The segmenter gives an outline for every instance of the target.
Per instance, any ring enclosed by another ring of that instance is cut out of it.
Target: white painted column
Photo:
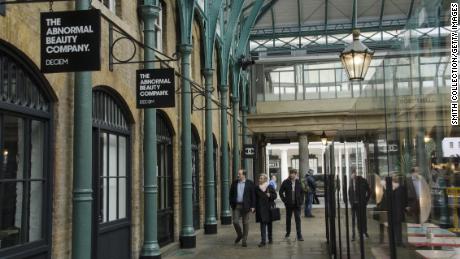
[[[367,158],[367,150],[365,144],[362,142],[360,143],[361,147],[361,152],[362,170],[363,176],[366,180],[367,178],[367,166],[366,162]]]
[[[335,161],[338,161],[337,165],[338,167],[336,172],[338,172],[340,184],[341,191],[340,192],[340,197],[343,198],[342,196],[343,192],[343,189],[342,189],[344,185],[343,184],[342,167],[342,145],[337,145],[335,146],[338,151],[337,153],[338,155],[338,160]]]
[[[265,163],[266,167],[265,165],[266,172],[264,172],[268,175],[270,175],[269,170],[269,150],[271,150],[271,146],[269,142],[265,148],[265,157],[266,155]]]
[[[281,170],[281,177],[282,177],[281,181],[283,181],[288,178],[288,160],[287,149],[281,149],[281,158],[280,156],[281,162],[281,166],[280,164]]]
[[[350,178],[350,168],[349,153],[346,141],[344,144],[345,153],[346,173],[348,182]]]

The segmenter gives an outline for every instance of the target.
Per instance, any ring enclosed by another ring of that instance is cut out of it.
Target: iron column
[[[220,85],[221,99],[221,106],[222,104],[221,113],[221,153],[222,157],[221,162],[221,200],[221,225],[227,225],[231,224],[231,215],[229,201],[229,172],[228,147],[227,149],[228,142],[227,119],[227,97],[228,89],[227,85]]]
[[[158,193],[157,176],[157,156],[156,109],[152,108],[144,109],[144,137],[143,141],[144,157],[144,240],[140,256],[141,259],[158,259],[162,257],[157,239],[157,197]],[[159,14],[160,8],[157,0],[145,0],[141,8],[144,25],[144,61],[151,61],[155,59],[154,49],[156,40],[155,29],[155,19]],[[154,62],[147,62],[143,67],[147,69],[154,69]]]
[[[180,236],[180,248],[196,248],[196,238],[193,223],[193,211],[192,202],[193,204],[192,195],[192,163],[191,156],[192,152],[191,147],[191,97],[190,74],[190,61],[192,49],[192,46],[187,44],[180,45],[182,73],[182,86],[181,95],[182,99],[181,110],[181,140],[182,144],[181,153],[181,166],[182,188],[182,226]]]
[[[74,127],[73,182],[73,195],[72,236],[72,259],[84,259],[91,258],[92,246],[92,186],[92,90],[92,73],[87,72],[75,72],[75,78],[74,101]],[[75,10],[86,10],[90,9],[90,0],[76,0]]]
[[[247,143],[247,135],[248,137],[247,130],[247,122],[248,106],[247,95],[246,97],[247,85],[248,84],[245,80],[243,83],[242,100],[242,142],[243,148]],[[248,171],[248,159],[244,157],[243,162],[243,168]],[[255,177],[255,175],[252,176]]]
[[[234,179],[236,179],[238,174],[238,170],[240,169],[239,161],[241,158],[240,159],[239,146],[239,129],[238,125],[239,111],[239,99],[237,95],[237,91],[235,90],[233,91],[234,95],[232,96],[233,114],[233,127],[232,131],[233,135],[233,173]]]
[[[206,69],[203,71],[205,78],[205,82],[206,94],[205,99],[206,103],[205,120],[205,139],[206,143],[205,156],[205,163],[206,181],[205,186],[206,190],[205,223],[204,228],[205,234],[217,234],[217,226],[215,206],[215,195],[214,162],[213,152],[214,148],[213,146],[212,123],[212,93],[213,73],[213,69]]]

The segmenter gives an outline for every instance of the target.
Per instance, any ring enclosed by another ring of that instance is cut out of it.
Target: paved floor
[[[324,210],[321,206],[315,206],[312,213],[317,217],[313,218],[308,218],[302,217],[302,230],[304,241],[297,241],[295,235],[295,230],[294,219],[292,219],[292,229],[290,238],[285,239],[285,213],[283,208],[281,221],[274,222],[273,231],[274,239],[274,243],[261,248],[257,246],[260,241],[259,223],[255,223],[255,217],[251,215],[250,229],[248,239],[248,247],[245,248],[240,245],[234,245],[234,240],[236,235],[232,225],[226,226],[219,225],[217,235],[204,235],[202,231],[197,234],[197,248],[184,250],[180,249],[168,252],[162,255],[163,258],[174,259],[191,258],[208,259],[238,259],[242,258],[259,259],[266,259],[271,258],[278,259],[284,259],[307,258],[318,259],[329,258],[327,250],[328,246],[326,242]],[[368,215],[368,230],[370,238],[365,240],[365,258],[389,259],[388,244],[387,240],[381,241],[377,222]],[[339,257],[340,251],[337,237],[337,242],[338,258],[347,258],[344,211],[342,208],[341,233],[342,249],[341,249],[343,257]],[[351,259],[360,259],[359,246],[359,241],[350,242]],[[413,258],[406,248],[398,251],[398,258]],[[336,227],[338,232],[338,224]]]
[[[248,248],[241,247],[241,243],[238,245],[234,245],[234,240],[236,235],[232,225],[228,226],[219,226],[217,235],[209,235],[199,234],[197,237],[197,249],[183,250],[176,250],[161,257],[170,259],[177,258],[224,259],[230,259],[249,258],[253,259],[264,258],[264,259],[271,258],[319,258],[317,259],[328,258],[325,240],[324,215],[320,215],[318,210],[318,216],[314,218],[302,218],[302,229],[304,238],[304,242],[296,241],[294,220],[292,218],[292,231],[290,238],[285,239],[285,215],[282,215],[281,221],[274,222],[273,229],[273,235],[274,243],[261,248],[257,246],[260,241],[260,235],[259,224],[254,221],[255,216],[251,216],[251,220],[248,241]]]

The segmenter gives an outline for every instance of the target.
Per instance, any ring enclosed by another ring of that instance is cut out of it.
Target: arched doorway
[[[131,183],[131,126],[133,119],[127,107],[119,95],[107,87],[96,87],[93,91],[93,190],[94,197],[93,210],[93,258],[101,259],[130,258],[131,254]]]
[[[193,215],[194,229],[200,229],[200,194],[199,190],[200,186],[199,184],[200,180],[200,141],[198,133],[196,127],[192,124],[192,138],[191,142],[192,156],[192,186],[193,190],[192,194],[193,206]]]
[[[158,207],[157,211],[158,225],[158,241],[161,247],[174,241],[174,211],[173,207],[174,203],[173,180],[173,131],[166,114],[159,110],[157,110],[157,117],[156,121],[157,127],[157,155],[158,177]]]
[[[29,58],[10,44],[0,40],[0,166],[0,258],[50,258],[52,193],[51,180],[51,154],[52,118],[53,102],[57,100],[49,84]]]

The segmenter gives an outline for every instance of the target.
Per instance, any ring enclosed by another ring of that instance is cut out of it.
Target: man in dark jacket
[[[367,238],[369,237],[367,231],[367,215],[366,217],[367,204],[370,198],[371,194],[371,190],[366,180],[362,177],[356,175],[355,169],[353,169],[350,183],[349,192],[348,196],[352,211],[352,241],[356,240],[355,239],[355,234],[356,218],[358,222],[358,229],[359,233],[363,233]]]
[[[286,208],[286,238],[289,237],[291,228],[291,221],[292,213],[294,213],[295,223],[296,223],[297,239],[299,241],[304,241],[301,232],[301,224],[300,220],[301,208],[303,201],[304,194],[302,188],[301,182],[297,178],[297,170],[292,168],[289,172],[289,178],[283,181],[280,188],[279,193],[281,199],[284,203]]]
[[[254,213],[256,205],[255,188],[254,183],[246,178],[246,171],[241,168],[238,172],[238,179],[233,182],[230,189],[229,201],[233,211],[232,217],[233,221],[233,224],[237,234],[237,237],[235,241],[235,244],[242,240],[242,246],[245,247],[247,246],[248,227],[249,213],[250,212]],[[243,225],[243,232],[241,229],[239,222],[239,217],[242,217]]]

